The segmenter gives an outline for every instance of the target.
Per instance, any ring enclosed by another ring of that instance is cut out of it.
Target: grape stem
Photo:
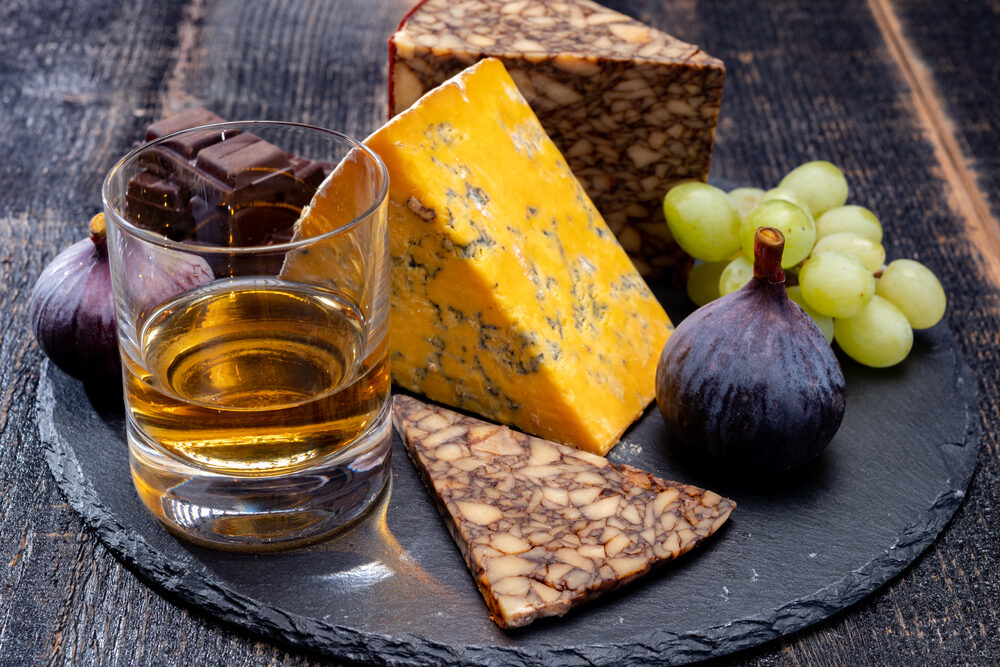
[[[772,284],[780,284],[785,282],[785,276],[781,265],[781,261],[784,245],[784,237],[781,231],[770,227],[760,227],[755,231],[754,248],[754,277]]]

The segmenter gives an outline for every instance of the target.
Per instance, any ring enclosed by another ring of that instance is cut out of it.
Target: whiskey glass
[[[389,434],[387,172],[379,157],[353,138],[331,130],[294,123],[248,121],[199,126],[163,136],[133,149],[112,168],[102,185],[112,286],[123,371],[127,438],[132,478],[140,499],[168,530],[186,539],[211,547],[256,550],[297,545],[324,537],[360,516],[382,492],[389,477]]]

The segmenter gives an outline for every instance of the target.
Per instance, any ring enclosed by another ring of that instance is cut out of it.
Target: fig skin
[[[769,472],[783,472],[812,460],[829,444],[842,422],[846,404],[845,380],[835,355],[816,324],[798,305],[788,299],[780,266],[783,239],[777,230],[767,231],[762,250],[761,229],[758,233],[755,255],[755,275],[746,286],[695,311],[678,325],[663,349],[656,372],[656,402],[665,420],[668,437],[679,447],[702,454],[729,467]],[[773,234],[777,234],[778,244],[776,255]]]
[[[121,364],[114,308],[114,301],[104,213],[99,213],[90,220],[90,236],[61,251],[44,270],[37,280],[30,299],[29,315],[36,338],[43,351],[64,372],[85,382],[108,384],[115,380],[121,388]],[[140,319],[169,298],[214,280],[214,276],[205,259],[194,255],[173,252],[140,242],[130,245],[128,239],[117,245],[120,261],[128,267],[125,271],[127,278],[121,281],[123,299],[136,309],[136,319]]]
[[[42,350],[58,367],[71,376],[86,381],[108,383],[122,378],[111,291],[111,285],[103,214],[98,214],[90,222],[90,237],[79,241],[60,252],[43,271],[37,280],[30,298],[29,316],[35,336]]]

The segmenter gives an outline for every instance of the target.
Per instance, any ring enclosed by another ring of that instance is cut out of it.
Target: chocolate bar
[[[139,164],[144,168],[130,180],[126,196],[126,217],[138,226],[158,232],[174,240],[219,245],[249,246],[284,242],[291,238],[291,229],[301,208],[307,205],[316,189],[333,166],[288,153],[252,133],[224,129],[206,129],[171,138],[153,147],[140,157]],[[146,129],[146,140],[153,140],[181,130],[225,121],[209,110],[197,107],[155,122]]]

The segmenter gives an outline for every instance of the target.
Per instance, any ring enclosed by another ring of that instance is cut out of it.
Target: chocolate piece
[[[206,146],[199,151],[195,159],[195,165],[199,168],[211,173],[221,180],[233,185],[227,178],[228,166],[224,161],[229,155],[233,154],[250,145],[261,142],[260,138],[251,133],[243,133],[236,136],[230,137],[225,140]]]
[[[612,463],[602,457],[475,419],[398,394],[394,399],[393,420],[414,463],[470,569],[496,623],[503,628],[521,627],[542,616],[563,615],[572,607],[645,574],[653,566],[687,552],[718,529],[729,517],[736,504],[710,491],[657,478],[632,466]]]
[[[160,231],[169,238],[176,240],[181,239],[193,229],[194,221],[188,200],[190,195],[184,188],[151,172],[140,172],[131,179],[128,185],[126,196],[126,217],[145,229]]]
[[[333,170],[334,164],[310,160],[297,156],[289,155],[288,160],[294,176],[294,183],[286,192],[286,202],[299,208],[303,208],[308,205],[314,193],[326,177]]]
[[[193,107],[159,120],[149,125],[144,138],[148,141],[156,139],[171,133],[203,125],[226,122],[223,118],[203,107]]]
[[[390,40],[390,114],[400,113],[423,94],[483,57],[499,57],[602,215],[644,276],[675,276],[691,261],[673,242],[663,218],[661,200],[671,185],[682,180],[707,178],[724,77],[723,63],[693,46],[589,0],[466,0],[425,0],[409,13]]]
[[[197,154],[196,167],[214,176],[235,190],[247,187],[271,172],[290,168],[285,152],[251,134],[242,134],[236,137],[214,144],[203,149]]]
[[[143,172],[136,175],[128,184],[127,195],[130,199],[143,202],[159,208],[179,211],[185,209],[185,200],[186,194],[181,186],[148,172]]]
[[[332,170],[333,166],[328,164],[310,160],[294,155],[288,155],[288,160],[294,172],[295,178],[315,188],[319,186],[327,174]]]
[[[298,217],[298,213],[286,207],[262,205],[227,211],[206,204],[199,198],[192,198],[192,213],[198,221],[194,226],[187,240],[197,243],[212,245],[247,246],[265,244],[269,241],[279,243],[290,240],[293,226]],[[281,235],[279,239],[273,237]]]
[[[154,123],[147,128],[145,139],[149,141],[159,138],[171,133],[204,125],[225,122],[223,118],[202,107],[196,107],[173,115]],[[188,134],[183,137],[168,141],[163,145],[179,154],[186,159],[193,159],[201,149],[222,140],[222,134],[217,131],[207,131],[203,133]],[[233,132],[229,132],[226,136],[232,136]]]
[[[299,191],[307,196],[300,206],[307,205],[313,194],[329,173],[333,171],[335,165],[325,162],[315,161],[289,154],[288,159],[293,171],[295,180],[299,182]]]

